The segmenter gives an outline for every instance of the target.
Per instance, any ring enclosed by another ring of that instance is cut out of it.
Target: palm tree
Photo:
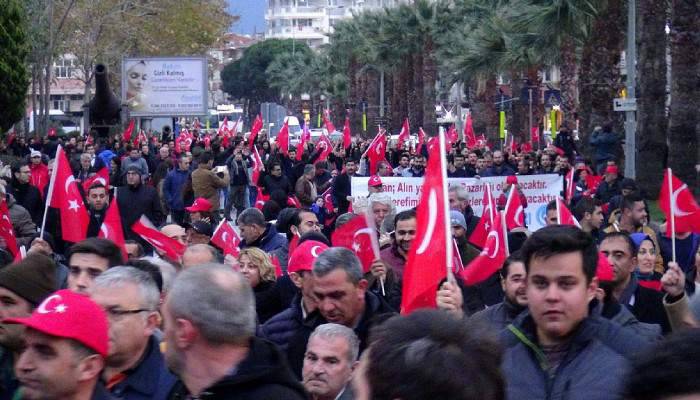
[[[696,167],[700,158],[700,149],[698,145],[698,125],[700,118],[697,109],[700,102],[700,91],[698,91],[698,72],[700,68],[700,35],[700,5],[697,0],[672,0],[671,26],[671,101],[668,137],[669,145],[669,164],[679,178],[691,185],[698,187]]]
[[[638,74],[639,84],[637,117],[638,121],[637,132],[637,164],[642,167],[637,169],[636,179],[641,189],[647,196],[654,197],[659,192],[667,150],[666,141],[666,135],[668,124],[666,113],[667,62],[666,58],[667,42],[667,36],[665,31],[668,14],[668,3],[664,1],[652,0],[638,0],[638,31],[640,36],[638,42]]]

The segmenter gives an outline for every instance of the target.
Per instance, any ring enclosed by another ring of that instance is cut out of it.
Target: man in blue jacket
[[[511,399],[621,399],[625,375],[633,355],[649,344],[632,332],[611,321],[589,315],[589,303],[594,297],[599,284],[596,275],[598,252],[593,238],[576,227],[559,225],[546,227],[534,233],[521,248],[527,275],[528,312],[521,314],[501,333],[505,351],[502,367],[507,384],[507,397]]]
[[[190,172],[190,158],[185,153],[181,153],[178,160],[178,166],[170,171],[166,176],[163,187],[163,191],[166,203],[173,219],[177,224],[184,224],[185,206],[183,196],[183,188],[189,178]]]
[[[596,127],[590,137],[589,142],[594,149],[595,150],[593,158],[597,173],[601,175],[608,161],[617,161],[617,156],[616,152],[620,144],[622,138],[619,134],[612,132],[612,127],[609,123],[602,127]]]
[[[104,309],[109,320],[110,345],[103,376],[107,389],[117,398],[129,400],[166,400],[177,379],[167,368],[160,347],[160,342],[156,335],[157,327],[160,320],[158,313],[160,294],[156,283],[149,273],[133,267],[114,267],[97,277],[90,291],[91,298]]]

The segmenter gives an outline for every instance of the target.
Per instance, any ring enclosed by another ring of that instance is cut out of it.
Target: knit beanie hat
[[[56,266],[53,260],[41,254],[29,254],[23,259],[0,269],[0,287],[3,287],[13,292],[26,300],[35,306],[41,303],[44,299],[57,290],[56,277]]]

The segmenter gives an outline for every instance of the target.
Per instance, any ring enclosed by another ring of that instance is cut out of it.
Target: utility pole
[[[626,49],[626,67],[627,77],[626,81],[627,97],[631,100],[636,100],[636,63],[637,59],[636,50],[636,0],[628,0],[627,48]],[[626,111],[625,132],[625,167],[624,171],[625,177],[634,179],[636,175],[636,107],[632,110]]]

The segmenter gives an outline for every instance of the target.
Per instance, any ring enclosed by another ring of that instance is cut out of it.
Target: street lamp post
[[[626,51],[626,65],[627,77],[626,82],[627,96],[631,99],[636,99],[636,63],[637,59],[636,52],[636,0],[628,0],[627,46]],[[634,179],[636,176],[636,111],[631,110],[626,111],[625,134],[625,177]]]

